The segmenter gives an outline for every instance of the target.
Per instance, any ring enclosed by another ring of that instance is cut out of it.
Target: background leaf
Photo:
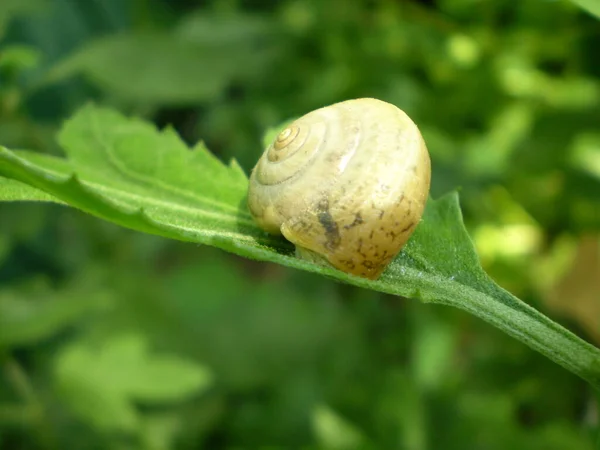
[[[55,335],[76,323],[83,317],[90,314],[94,311],[107,306],[111,300],[106,292],[95,292],[92,296],[75,287],[57,292],[54,292],[42,283],[38,283],[31,286],[27,290],[11,291],[7,290],[0,292],[0,347],[32,345],[36,344]],[[27,298],[26,303],[22,300],[23,295]]]
[[[41,9],[44,5],[44,0],[4,0],[0,6],[0,39],[4,35],[6,26],[14,16],[24,15]]]
[[[364,438],[358,430],[325,405],[315,408],[313,419],[313,427],[318,440],[324,448],[340,450],[361,448],[364,443]]]
[[[572,2],[576,4],[583,9],[600,18],[600,3],[595,0],[571,0]]]
[[[198,16],[188,18],[181,26],[181,31],[175,35],[156,33],[126,33],[98,39],[58,63],[49,73],[45,82],[56,82],[80,73],[100,87],[121,97],[144,105],[157,103],[172,104],[185,104],[216,99],[234,82],[256,75],[263,65],[273,63],[274,49],[256,48],[255,40],[269,28],[269,23],[259,20],[254,24],[245,19],[227,20]]]
[[[60,386],[66,401],[70,403],[73,409],[84,416],[101,429],[114,430],[135,431],[141,423],[133,401],[150,402],[167,402],[180,401],[204,391],[212,384],[212,376],[208,370],[196,364],[174,356],[157,356],[149,354],[145,338],[140,335],[121,335],[103,343],[99,348],[83,343],[74,344],[62,352],[55,366],[56,381]]]

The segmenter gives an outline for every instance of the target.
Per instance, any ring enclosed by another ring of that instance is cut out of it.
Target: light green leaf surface
[[[362,433],[354,425],[350,423],[326,405],[319,405],[314,410],[312,416],[312,421],[313,431],[322,448],[334,450],[349,450],[364,447],[365,439]]]
[[[571,0],[572,2],[576,4],[583,9],[589,12],[599,18],[600,18],[600,0]]]
[[[149,352],[148,344],[144,336],[138,334],[117,335],[97,347],[89,343],[79,342],[68,347],[58,356],[55,368],[56,381],[64,398],[72,409],[84,417],[99,429],[108,430],[134,431],[140,424],[140,415],[135,407],[135,401],[146,403],[164,403],[184,400],[204,391],[212,385],[212,375],[205,367],[173,355],[154,354]]]
[[[0,177],[0,201],[18,201],[22,200],[35,201],[44,201],[62,203],[60,200],[45,192],[15,180]]]
[[[472,243],[464,227],[456,193],[428,202],[422,222],[404,249],[377,281],[367,280],[294,258],[292,245],[280,238],[267,235],[254,224],[245,204],[247,177],[235,162],[224,165],[199,144],[191,151],[172,130],[157,131],[152,125],[136,119],[127,119],[114,111],[88,106],[65,124],[59,140],[67,155],[64,159],[0,148],[0,175],[26,183],[88,213],[132,229],[180,240],[210,245],[250,258],[272,262],[321,274],[354,285],[392,294],[458,307],[480,317],[600,388],[600,350],[585,342],[495,284],[482,269]],[[24,190],[22,200],[28,199]]]

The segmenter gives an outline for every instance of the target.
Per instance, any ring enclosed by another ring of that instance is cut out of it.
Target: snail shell
[[[263,154],[251,174],[248,195],[248,205],[251,213],[261,228],[272,234],[281,234],[295,245],[298,256],[316,261],[325,260],[339,270],[375,280],[405,244],[420,221],[428,197],[431,170],[429,154],[418,128],[405,113],[393,105],[376,99],[365,98],[342,102],[310,112],[294,122],[281,132]]]

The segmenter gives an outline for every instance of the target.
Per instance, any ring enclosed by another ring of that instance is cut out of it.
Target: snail
[[[428,197],[431,173],[429,154],[418,128],[404,112],[393,105],[376,99],[362,98],[338,103],[312,111],[288,125],[265,151],[251,173],[248,194],[248,207],[257,224],[268,233],[281,234],[296,246],[296,256],[318,263],[330,265],[345,272],[370,279],[377,279],[406,243],[420,221]]]

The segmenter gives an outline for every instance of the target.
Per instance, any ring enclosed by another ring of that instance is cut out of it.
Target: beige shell
[[[251,174],[248,196],[249,209],[261,228],[273,234],[281,234],[295,245],[299,256],[315,260],[324,259],[339,270],[375,280],[405,244],[421,219],[428,196],[430,181],[430,158],[418,128],[405,113],[393,105],[379,100],[365,98],[342,102],[310,112],[287,127],[265,151]]]

